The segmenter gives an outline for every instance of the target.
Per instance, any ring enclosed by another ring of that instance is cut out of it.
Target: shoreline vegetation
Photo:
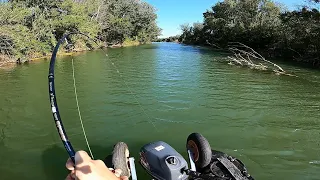
[[[79,49],[71,51],[63,50],[61,51],[60,49],[59,52],[58,51],[57,56],[69,56],[82,53],[89,51],[105,48],[117,48],[134,46],[138,46],[144,44],[148,44],[152,42],[141,43],[138,41],[127,41],[129,40],[125,41],[121,44],[113,44],[108,46],[92,49]],[[51,58],[51,54],[46,54],[48,55],[37,56],[33,56],[31,59],[31,57],[25,60],[21,60],[22,61],[18,62],[19,60],[17,59],[4,59],[7,58],[0,57],[0,68],[3,68],[10,67],[13,65],[20,64],[24,64],[40,60],[49,59]]]
[[[216,51],[230,52],[230,43],[240,43],[253,49],[258,53],[267,58],[280,59],[292,64],[305,64],[316,68],[320,68],[320,0],[308,0],[310,4],[304,5],[297,9],[290,11],[280,4],[275,3],[271,0],[248,0],[244,1],[232,0],[225,0],[217,3],[203,13],[203,22],[181,25],[182,34],[165,38],[157,38],[162,30],[156,24],[157,17],[155,8],[141,0],[110,0],[106,1],[100,0],[65,0],[61,1],[49,0],[22,1],[18,0],[9,0],[0,4],[0,67],[15,63],[20,64],[27,62],[50,57],[55,44],[66,32],[77,31],[87,34],[98,41],[98,45],[81,36],[75,35],[66,40],[73,46],[65,44],[58,53],[59,56],[102,48],[111,48],[131,46],[135,46],[152,42],[173,42],[185,44],[210,47]],[[233,62],[239,62],[245,59],[238,56]]]
[[[296,10],[289,11],[282,5],[270,0],[248,0],[244,1],[232,0],[224,0],[213,5],[210,9],[203,13],[203,22],[196,22],[192,24],[184,24],[180,26],[182,31],[182,35],[158,39],[157,42],[177,42],[192,45],[209,46],[216,50],[227,51],[233,53],[230,49],[230,45],[237,43],[243,44],[253,49],[260,54],[267,58],[280,59],[292,64],[304,64],[320,69],[320,0],[308,0],[309,2],[301,6]],[[238,60],[244,59],[238,56]]]
[[[50,0],[37,0],[31,1],[10,0],[0,3],[0,67],[12,63],[22,64],[22,63],[45,58],[50,56],[53,49],[59,39],[67,32],[79,32],[84,33],[98,41],[98,45],[85,37],[77,35],[70,36],[67,40],[69,44],[68,46],[66,42],[57,55],[67,55],[71,53],[79,52],[103,48],[110,48],[130,46],[134,46],[151,42],[155,40],[160,35],[161,29],[157,26],[156,21],[157,17],[155,8],[149,4],[140,0],[110,0],[106,1],[100,0],[66,0],[62,1]]]

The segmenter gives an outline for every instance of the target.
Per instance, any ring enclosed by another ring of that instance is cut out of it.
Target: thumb
[[[76,151],[75,158],[75,166],[79,166],[80,165],[84,162],[88,162],[92,160],[90,156],[84,151],[78,151],[77,153]]]

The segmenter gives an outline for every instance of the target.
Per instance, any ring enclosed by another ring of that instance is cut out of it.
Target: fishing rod
[[[53,117],[58,133],[67,152],[71,160],[75,163],[75,152],[71,143],[69,140],[62,122],[57,102],[56,98],[54,76],[54,70],[57,53],[61,44],[65,41],[68,43],[67,39],[70,35],[75,34],[77,34],[85,36],[90,40],[92,40],[95,44],[99,46],[99,45],[96,38],[94,39],[91,38],[87,35],[83,33],[79,32],[69,32],[64,35],[58,42],[53,50],[50,62],[49,69],[48,81],[49,89],[49,99],[51,107],[51,109]],[[130,92],[137,102],[139,106],[144,113],[148,118],[149,122],[153,125],[153,127],[157,130],[155,125],[138,100],[138,99],[134,94],[132,90],[129,87],[126,81],[123,79],[124,82],[126,86],[129,90]],[[82,129],[91,155],[93,159],[93,157],[88,141],[86,137],[85,131],[83,126],[79,108],[78,103],[76,89],[75,84],[75,80],[74,78],[74,83],[75,93],[78,109],[80,121],[82,125]],[[118,70],[114,63],[110,60],[110,62],[115,69],[117,69],[117,73],[119,74],[122,79],[123,77]],[[73,79],[74,77],[74,68],[73,70]],[[73,66],[73,62],[72,60],[72,64]]]
[[[94,41],[97,45],[97,42],[92,39],[87,35],[80,32],[69,32],[64,35],[58,42],[53,50],[50,62],[49,69],[48,81],[49,89],[49,99],[51,107],[51,109],[54,121],[60,137],[69,156],[74,163],[75,163],[75,152],[71,143],[69,140],[62,122],[57,102],[56,98],[55,87],[54,74],[54,70],[57,53],[61,44],[71,35],[74,34],[78,34],[83,35]]]

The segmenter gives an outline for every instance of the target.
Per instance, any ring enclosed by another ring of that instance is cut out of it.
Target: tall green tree
[[[299,61],[303,60],[316,66],[320,66],[320,15],[318,6],[305,6],[301,9],[293,11],[288,11],[282,8],[270,0],[224,0],[211,7],[211,9],[203,13],[204,19],[202,24],[197,23],[192,26],[182,26],[182,34],[179,39],[182,43],[199,44],[213,44],[225,47],[231,42],[239,42],[247,45],[259,51],[272,56],[280,56]],[[319,3],[319,0],[309,0],[315,3]]]
[[[62,37],[64,33],[72,31],[78,31],[100,39],[108,44],[122,44],[126,39],[143,43],[149,42],[157,38],[160,33],[160,29],[156,26],[156,18],[155,9],[150,5],[145,2],[138,0],[57,0],[11,0],[0,4],[0,58],[4,56],[8,56],[16,58],[27,58],[45,55],[51,52],[58,39]],[[85,49],[90,48],[94,45],[84,37],[72,37],[69,41],[74,42],[76,49]]]

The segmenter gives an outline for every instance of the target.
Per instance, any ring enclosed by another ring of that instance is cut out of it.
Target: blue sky
[[[163,29],[161,37],[166,37],[176,35],[180,33],[180,28],[179,30],[180,25],[185,23],[202,22],[203,18],[201,14],[219,1],[217,0],[144,0],[154,6],[157,10],[158,19],[157,22],[159,27]],[[277,0],[275,1],[286,5],[290,9],[296,9],[297,6],[305,3],[305,0]]]

